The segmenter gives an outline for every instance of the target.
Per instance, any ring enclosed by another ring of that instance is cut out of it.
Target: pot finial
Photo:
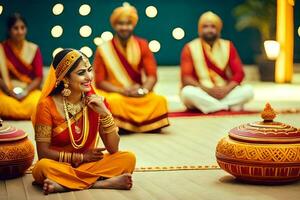
[[[269,103],[266,103],[264,110],[261,112],[261,116],[264,121],[267,122],[272,122],[275,117],[276,117],[276,113]]]

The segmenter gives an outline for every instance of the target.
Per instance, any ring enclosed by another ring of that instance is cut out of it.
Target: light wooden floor
[[[225,172],[219,169],[213,170],[176,171],[144,172],[138,172],[134,173],[134,188],[130,191],[100,190],[89,190],[44,196],[40,189],[32,186],[32,177],[29,173],[25,177],[4,181],[0,181],[0,200],[45,199],[82,199],[86,200],[93,199],[108,199],[112,200],[141,199],[215,199],[246,200],[250,199],[265,200],[279,200],[283,199],[292,200],[300,200],[300,182],[295,184],[280,186],[261,186],[247,185],[236,182],[233,178]],[[171,125],[163,130],[161,134],[132,134],[122,136],[120,145],[122,150],[129,150],[135,152],[137,159],[137,167],[141,167],[199,165],[215,165],[215,148],[218,141],[223,137],[227,135],[228,130],[240,124],[260,120],[258,115],[250,115],[246,116],[207,117],[173,118],[170,119]],[[255,90],[255,99],[246,106],[251,109],[261,109],[266,101],[271,100],[275,108],[300,108],[300,100],[299,85],[295,84],[291,85],[253,82]],[[174,74],[179,72],[176,70],[165,69],[159,71],[162,80],[157,87],[157,92],[161,94],[165,93],[169,101],[169,106],[173,111],[182,109],[183,107],[177,95],[179,90],[173,88],[178,84],[174,79]],[[290,124],[300,128],[300,114],[286,114],[278,116],[277,120]],[[9,121],[13,125],[24,130],[29,134],[29,138],[34,142],[33,131],[30,121]]]
[[[0,181],[0,199],[51,199],[117,199],[115,200],[124,199],[219,199],[220,197],[233,200],[236,199],[279,200],[286,196],[290,200],[299,199],[300,193],[300,183],[282,186],[257,186],[241,184],[234,181],[231,176],[219,169],[207,170],[161,172],[136,172],[134,175],[134,188],[130,191],[98,190],[90,190],[60,194],[55,194],[44,197],[40,189],[32,186],[32,176],[29,174],[21,178],[5,181]],[[137,167],[160,166],[209,165],[216,165],[215,156],[215,147],[218,141],[227,134],[229,129],[242,123],[250,122],[259,120],[259,115],[252,115],[250,116],[222,117],[213,117],[171,118],[171,126],[167,128],[160,134],[134,134],[121,136],[121,149],[135,151],[137,158]],[[300,126],[300,114],[285,114],[278,117],[278,121],[282,121],[295,126]],[[10,122],[20,128],[31,129],[30,122],[20,122]],[[32,131],[29,138],[33,138]]]
[[[218,200],[216,199],[230,200],[299,200],[300,192],[300,182],[291,185],[275,186],[263,186],[249,185],[237,182],[233,177],[220,170],[211,170],[207,171],[186,171],[164,172],[146,172],[142,173],[138,172],[133,175],[135,183],[131,191],[103,190],[95,189],[55,194],[44,196],[39,188],[31,185],[32,179],[31,175],[27,175],[21,178],[6,181],[6,183],[0,182],[0,199],[3,200],[13,199],[18,200],[25,200],[29,199],[36,200],[41,200],[45,199],[50,200],[122,200],[152,200],[156,199],[163,200],[175,200],[179,199],[186,200]]]

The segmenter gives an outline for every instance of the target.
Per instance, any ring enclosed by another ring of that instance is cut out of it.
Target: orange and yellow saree
[[[33,169],[32,174],[36,182],[42,184],[46,178],[50,179],[63,186],[70,189],[85,189],[90,187],[100,178],[109,178],[126,173],[132,173],[135,166],[135,155],[129,152],[118,152],[114,154],[105,154],[103,158],[100,161],[81,164],[79,167],[73,167],[71,164],[44,158],[38,161]],[[38,106],[36,116],[39,116],[34,121],[36,132],[35,138],[37,142],[49,142],[52,149],[59,151],[83,153],[89,149],[97,146],[99,135],[99,118],[98,114],[88,108],[83,112],[78,113],[75,118],[79,123],[76,125],[83,129],[82,124],[88,129],[88,137],[87,137],[83,147],[79,149],[74,148],[72,144],[72,136],[76,143],[80,143],[85,138],[83,138],[75,133],[75,119],[71,120],[72,133],[75,135],[70,135],[67,123],[64,117],[59,113],[51,96],[49,96],[41,101]],[[87,118],[87,123],[82,123],[84,113]]]
[[[43,64],[41,52],[36,44],[24,40],[23,46],[21,51],[17,50],[17,48],[8,40],[0,43],[0,77],[9,89],[12,90],[17,87],[24,89],[32,82],[34,78],[38,77],[42,77]],[[40,95],[40,91],[38,90],[31,91],[26,98],[21,101],[7,95],[2,91],[0,89],[0,117],[15,119],[29,119],[33,111],[37,104]]]

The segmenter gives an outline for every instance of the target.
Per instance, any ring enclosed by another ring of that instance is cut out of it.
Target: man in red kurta
[[[167,102],[165,98],[156,94],[152,91],[157,81],[156,62],[153,54],[149,49],[147,41],[134,35],[133,32],[138,20],[137,10],[132,6],[126,4],[115,9],[111,15],[110,22],[116,33],[112,40],[105,42],[96,49],[94,64],[95,72],[95,82],[96,86],[109,103],[111,111],[119,128],[132,132],[143,132],[156,131],[164,127],[169,125],[167,114]]]
[[[182,51],[181,58],[181,78],[182,84],[181,97],[184,104],[189,108],[198,109],[204,113],[209,113],[221,110],[238,109],[242,109],[242,105],[248,101],[253,97],[253,91],[251,86],[247,85],[240,85],[244,78],[243,66],[237,51],[231,41],[220,38],[220,34],[222,27],[222,21],[217,15],[209,11],[205,13],[200,17],[198,27],[200,37],[193,40],[185,45]]]

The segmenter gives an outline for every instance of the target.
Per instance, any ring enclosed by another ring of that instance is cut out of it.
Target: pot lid
[[[269,103],[267,103],[264,109],[261,113],[262,121],[251,123],[241,125],[230,130],[229,137],[233,139],[245,142],[264,143],[300,143],[300,130],[292,126],[279,122],[273,121],[276,116],[275,112]]]
[[[18,140],[22,139],[26,137],[27,137],[27,135],[24,131],[11,126],[8,124],[4,122],[0,118],[0,142],[6,142]]]

